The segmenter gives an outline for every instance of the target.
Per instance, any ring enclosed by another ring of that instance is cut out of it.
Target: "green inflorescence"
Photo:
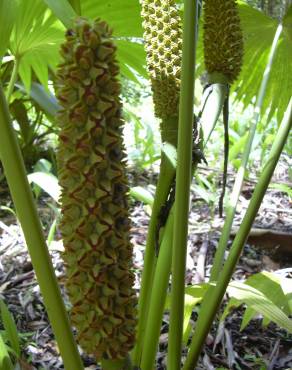
[[[120,86],[117,77],[119,70],[115,57],[116,49],[111,40],[111,31],[106,23],[99,20],[90,22],[80,17],[76,22],[76,27],[67,31],[66,41],[60,49],[64,61],[58,71],[58,97],[61,107],[58,117],[60,128],[58,157],[59,181],[62,188],[62,220],[60,226],[65,250],[64,254],[67,276],[66,288],[72,305],[71,314],[72,324],[77,328],[79,345],[88,353],[95,355],[96,359],[124,359],[134,344],[135,336],[137,299],[133,288],[134,276],[132,270],[132,248],[129,238],[129,230],[130,226],[127,201],[128,185],[125,173],[125,158],[122,137],[123,121],[121,117]]]
[[[147,66],[152,86],[153,98],[156,117],[163,118],[178,116],[179,95],[180,87],[182,35],[179,13],[174,0],[141,0],[142,12],[145,46],[147,57]]]
[[[206,69],[209,75],[216,74],[220,74],[224,75],[230,85],[239,75],[242,66],[243,50],[243,39],[239,16],[237,7],[236,0],[204,0],[204,56]]]

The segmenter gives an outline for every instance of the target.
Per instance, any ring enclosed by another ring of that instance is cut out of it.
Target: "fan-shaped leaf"
[[[274,274],[267,272],[262,272],[252,276],[246,280],[246,284],[250,285],[261,292],[282,310],[285,314],[289,315],[289,307],[283,291],[281,287],[281,278]],[[241,330],[243,330],[248,324],[250,320],[258,314],[255,310],[250,307],[247,307],[242,319]],[[267,325],[270,321],[269,317],[264,317],[263,325]]]
[[[120,62],[121,71],[124,75],[128,77],[127,74],[130,69],[130,73],[133,73],[131,69],[137,72],[141,76],[147,79],[148,77],[145,67],[146,56],[143,45],[136,42],[132,42],[128,40],[115,40],[117,47],[117,57]]]
[[[13,27],[13,24],[16,14],[17,5],[15,0],[1,0],[0,5],[0,64],[9,44],[10,35]]]
[[[48,74],[48,68],[54,70],[59,62],[59,48],[60,44],[64,39],[64,27],[56,17],[57,15],[67,27],[71,25],[71,21],[75,14],[70,4],[64,0],[60,1],[50,0],[27,0],[19,2],[15,22],[10,41],[10,48],[13,55],[20,59],[19,74],[28,93],[30,89],[33,71],[40,82],[47,88]],[[108,21],[110,25],[114,30],[114,37],[136,37],[141,36],[140,6],[138,1],[123,0],[117,1],[106,1],[95,4],[91,1],[86,1],[82,3],[84,15],[94,18],[99,17]],[[127,77],[137,82],[136,73],[144,77],[148,77],[145,68],[145,56],[143,45],[136,42],[138,40],[122,39],[120,38],[115,40],[118,45],[118,58],[121,68],[121,73]],[[54,14],[47,8],[46,4],[51,8]]]
[[[98,17],[108,22],[113,29],[114,36],[123,37],[142,37],[142,30],[140,12],[140,7],[139,0],[107,0],[95,2],[91,0],[82,0],[82,15],[90,17],[94,19]]]
[[[40,81],[47,89],[48,72],[48,68],[54,68],[59,60],[58,50],[60,42],[64,39],[64,31],[63,27],[60,23],[41,0],[27,0],[25,1],[20,1],[18,7],[14,26],[10,40],[10,49],[13,55],[20,60],[19,73],[22,80],[27,91],[30,91],[32,69]]]
[[[52,11],[59,20],[63,23],[66,28],[70,28],[72,25],[72,21],[76,15],[75,11],[67,0],[44,0],[44,1]]]
[[[237,95],[237,99],[243,101],[245,108],[257,94],[265,69],[269,53],[278,25],[277,20],[270,18],[259,11],[240,1],[239,8],[245,43],[245,51],[244,62],[241,74],[237,82],[233,88]],[[283,31],[279,40],[275,58],[271,69],[271,73],[262,109],[262,114],[267,113],[269,121],[277,111],[277,121],[281,121],[291,96],[292,86],[292,22],[288,12],[283,21]]]
[[[235,304],[237,307],[240,303],[244,303],[254,311],[254,312],[262,314],[267,320],[274,322],[281,327],[285,328],[288,332],[292,333],[292,320],[270,299],[259,290],[252,287],[247,284],[243,283],[235,282],[231,282],[227,290],[230,296],[236,300],[228,304],[228,310],[230,309],[230,304]],[[248,313],[248,319],[250,320],[253,316],[250,310]],[[226,310],[224,311],[223,318],[226,316]],[[246,324],[247,319],[244,323]]]

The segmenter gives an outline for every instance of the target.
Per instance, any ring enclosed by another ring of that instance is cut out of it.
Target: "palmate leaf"
[[[274,274],[266,272],[262,272],[249,277],[245,283],[233,282],[229,284],[227,291],[231,299],[230,300],[220,320],[224,320],[229,313],[231,309],[239,306],[244,303],[247,307],[242,319],[241,330],[243,330],[249,322],[252,319],[258,314],[262,315],[264,320],[262,324],[266,325],[271,321],[275,322],[278,326],[285,328],[288,332],[292,333],[292,320],[288,318],[290,312],[289,305],[289,299],[288,294],[284,293],[282,286],[284,282],[291,287],[291,279],[281,278]]]
[[[267,62],[269,53],[278,25],[278,21],[267,16],[241,1],[239,8],[245,43],[245,51],[244,62],[241,74],[237,82],[234,86],[237,95],[237,99],[242,101],[245,107],[250,104],[253,98],[257,95]],[[278,121],[281,121],[291,96],[292,86],[292,20],[288,12],[283,21],[283,31],[281,35],[273,64],[269,81],[262,109],[262,114],[267,113],[269,121],[276,112]],[[292,8],[290,7],[290,13]]]
[[[142,37],[142,31],[139,0],[108,0],[97,2],[90,0],[81,0],[81,10],[82,16],[88,17],[92,19],[100,18],[109,23],[114,30],[114,36],[123,37]],[[72,19],[74,15],[74,10],[67,0],[43,0],[54,13],[66,27],[70,27]]]
[[[16,0],[1,0],[0,3],[0,64],[9,44],[10,34],[12,30],[13,24],[16,14]]]
[[[121,37],[142,37],[142,29],[140,13],[140,7],[139,0],[106,0],[102,1],[82,0],[81,4],[82,8],[82,15],[87,16],[93,19],[99,17],[104,20],[108,22],[114,31],[114,36]]]
[[[18,3],[17,13],[13,30],[11,35],[10,44],[10,49],[13,55],[20,60],[19,74],[27,91],[30,91],[32,69],[40,81],[46,89],[47,88],[48,74],[48,68],[54,69],[59,61],[59,56],[58,51],[60,42],[64,39],[64,29],[60,22],[55,17],[41,0],[20,0]]]
[[[289,315],[289,309],[288,302],[282,289],[281,284],[281,280],[285,281],[275,274],[270,273],[265,271],[254,275],[247,279],[246,284],[253,287],[258,290],[262,293],[268,298],[279,308],[287,315]],[[257,313],[251,306],[247,306],[242,320],[241,329],[242,330],[246,327],[251,319],[257,315]],[[263,320],[263,324],[267,326],[270,321],[269,317],[264,316]],[[284,280],[290,280],[289,278]],[[291,286],[292,281],[290,281]]]
[[[126,77],[137,83],[137,79],[134,71],[139,75],[147,79],[147,73],[145,68],[146,60],[146,55],[142,44],[136,42],[136,38],[141,38],[143,33],[141,24],[140,7],[139,0],[111,0],[101,1],[96,3],[90,0],[83,0],[81,4],[82,6],[82,15],[89,17],[93,19],[100,18],[108,22],[113,31],[113,36],[118,39],[115,40],[117,47],[117,57],[120,63],[121,73]]]
[[[241,331],[245,328],[249,321],[259,314],[263,316],[263,324],[267,324],[272,321],[292,334],[292,320],[287,317],[291,314],[292,304],[292,279],[285,278],[273,273],[265,272],[266,271],[250,276],[244,283],[238,282],[233,282],[229,283],[227,290],[230,298],[220,320],[223,321],[232,309],[236,308],[243,304],[247,306],[242,320]],[[192,311],[198,303],[200,303],[210,284],[204,284],[189,286],[185,287],[184,327],[183,336],[185,344],[188,340],[191,330],[190,319]],[[169,309],[169,295],[166,301],[165,309]]]
[[[64,36],[65,28],[62,22],[69,26],[73,13],[72,9],[66,0],[61,2],[50,0],[19,0],[17,9],[16,18],[10,41],[10,49],[13,55],[20,59],[19,74],[27,92],[29,92],[31,84],[33,71],[46,90],[47,89],[48,77],[48,69],[54,70],[60,61],[59,52],[60,45],[64,40]],[[137,42],[136,38],[142,34],[141,27],[139,1],[126,0],[114,1],[104,1],[94,5],[92,1],[86,1],[82,3],[83,11],[82,15],[94,18],[99,17],[108,21],[110,25],[114,30],[114,36],[118,45],[117,57],[120,63],[121,69],[121,73],[125,76],[137,82],[137,74],[146,78],[147,74],[145,68],[145,55],[143,45]],[[70,12],[66,12],[66,5],[70,10]]]
[[[120,63],[121,73],[126,77],[136,82],[136,75],[132,72],[135,71],[137,75],[139,75],[147,79],[148,77],[145,67],[146,56],[143,45],[134,41],[125,40],[119,39],[121,40],[115,40],[115,44],[117,45],[117,57]]]
[[[68,28],[72,27],[72,21],[76,15],[75,11],[67,0],[43,0],[48,6],[59,20],[63,23],[66,28]]]

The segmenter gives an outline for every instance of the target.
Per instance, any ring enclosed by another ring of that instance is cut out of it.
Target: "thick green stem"
[[[28,183],[23,161],[13,128],[8,109],[7,103],[4,96],[2,88],[0,86],[0,155],[10,190],[26,241],[32,262],[43,297],[47,311],[64,363],[65,368],[69,370],[82,370],[83,366],[71,329],[64,304],[63,302],[50,258],[30,187]]]
[[[153,281],[153,286],[151,294],[151,304],[147,320],[147,324],[145,333],[143,350],[142,354],[141,365],[141,370],[153,370],[159,338],[162,318],[164,310],[168,286],[170,270],[171,269],[173,233],[173,220],[174,222],[173,212],[171,211],[168,218],[164,233]]]
[[[70,3],[72,7],[75,11],[77,15],[81,16],[81,4],[80,0],[69,0],[69,4]]]
[[[18,75],[20,61],[20,57],[15,56],[15,58],[12,73],[7,90],[6,97],[6,99],[8,103],[9,104],[11,96],[13,92],[15,83],[16,83]]]
[[[191,370],[195,368],[203,345],[217,311],[220,305],[232,275],[245,243],[264,196],[286,141],[292,126],[292,99],[291,97],[289,105],[270,152],[269,158],[263,168],[262,173],[256,186],[247,210],[237,234],[232,245],[228,258],[220,274],[217,284],[212,284],[206,293],[206,297],[203,301],[189,353],[186,360],[183,370]]]
[[[173,240],[174,206],[173,206],[168,218],[164,232],[156,267],[154,272],[153,285],[147,291],[148,297],[149,313],[144,323],[147,327],[143,333],[144,344],[142,354],[141,369],[144,370],[152,370],[154,365],[156,352],[159,340],[160,329],[165,305],[171,267]],[[224,102],[224,98],[226,93],[225,89],[220,87],[212,91],[211,95],[205,96],[202,106],[204,107],[202,116],[204,125],[208,116],[208,122],[211,122],[210,127],[211,132],[219,116]],[[213,92],[216,96],[218,93],[222,104],[216,104],[216,109],[215,110],[212,97]],[[205,116],[205,109],[212,113]],[[206,140],[208,140],[211,134],[209,134]],[[161,179],[162,183],[164,178],[162,175]],[[207,141],[203,144],[207,145]],[[194,164],[194,172],[196,166]]]
[[[156,232],[158,224],[158,219],[159,213],[168,196],[170,187],[175,175],[175,168],[171,162],[162,151],[161,159],[160,172],[156,188],[155,196],[148,231],[146,245],[143,271],[142,276],[140,296],[139,295],[137,340],[135,348],[133,352],[133,363],[137,366],[139,365],[142,351],[145,333],[145,328],[148,322],[147,318],[149,306],[149,299],[151,294],[154,274],[156,265],[155,244]],[[177,117],[173,117],[162,122],[161,133],[163,143],[168,143],[176,147],[177,137]]]
[[[256,130],[256,128],[260,118],[260,114],[269,78],[272,65],[276,51],[277,46],[282,30],[282,25],[279,25],[276,32],[270,53],[268,63],[266,67],[260,88],[254,110],[254,113],[243,155],[241,165],[238,171],[233,188],[233,190],[227,205],[226,212],[226,217],[212,267],[210,280],[215,281],[218,279],[222,266],[224,258],[224,254],[227,247],[228,242],[238,201],[241,191],[247,166]]]
[[[183,329],[184,299],[185,272],[187,244],[189,203],[191,174],[192,162],[192,141],[193,119],[194,90],[195,68],[195,56],[197,37],[197,12],[198,2],[191,0],[184,0],[183,38],[182,63],[182,72],[180,98],[179,113],[178,148],[177,161],[175,203],[173,252],[172,257],[172,281],[171,298],[170,321],[169,338],[168,361],[168,370],[180,370]]]

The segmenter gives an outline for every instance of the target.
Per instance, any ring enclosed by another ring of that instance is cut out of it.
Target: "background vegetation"
[[[0,80],[5,91],[14,128],[33,190],[39,206],[44,199],[51,212],[50,219],[44,223],[48,244],[58,240],[58,227],[59,213],[56,159],[55,155],[58,142],[58,128],[55,117],[59,108],[56,98],[56,67],[60,63],[59,48],[64,38],[65,29],[70,23],[70,11],[62,14],[55,0],[11,0],[0,2]],[[231,174],[239,168],[256,98],[267,63],[272,43],[279,23],[284,26],[280,37],[257,127],[253,147],[248,163],[246,178],[255,179],[268,156],[291,96],[292,86],[292,0],[247,0],[238,2],[245,43],[244,63],[240,77],[232,87],[230,115],[230,152],[228,170]],[[93,18],[97,16],[109,22],[114,31],[114,36],[118,49],[118,58],[121,68],[122,97],[124,109],[126,147],[133,197],[151,205],[153,187],[144,185],[144,189],[135,187],[142,175],[149,179],[155,179],[159,168],[160,150],[159,122],[154,116],[150,84],[146,69],[146,59],[143,44],[139,2],[128,0],[100,1],[82,0],[82,15]],[[243,286],[230,285],[229,290],[231,300],[228,307],[239,306],[243,301],[249,308],[243,319],[242,328],[260,310],[267,323],[272,320],[282,327],[289,327],[288,315],[291,311],[291,293],[284,294],[280,289],[276,300],[267,298],[272,277],[262,273],[259,279],[260,283],[255,282],[257,278],[248,280],[247,285],[251,287],[248,293],[240,291]],[[193,189],[198,198],[210,207],[212,216],[216,213],[219,196],[218,191],[223,163],[223,124],[220,120],[205,152],[208,165],[201,165],[207,172],[207,176],[197,173]],[[20,348],[15,325],[5,305],[1,301],[1,309],[4,326],[4,343],[0,340],[5,366],[12,366],[10,358],[21,360]],[[195,113],[199,111],[205,79],[201,32],[199,34],[197,55]],[[186,293],[190,300],[184,325],[187,329],[191,313],[202,298],[196,289],[191,289]],[[291,159],[292,155],[292,138],[290,134],[281,160],[289,167],[289,181],[292,181]],[[273,184],[292,200],[292,190],[287,183]],[[0,211],[3,215],[9,212],[7,197],[0,200]],[[6,188],[4,169],[0,164],[0,188]],[[251,288],[259,289],[263,294],[262,302],[254,301],[257,293]],[[183,334],[187,342],[189,328]],[[183,1],[177,0],[178,5],[182,6]],[[229,312],[227,307],[223,317]],[[268,306],[272,309],[262,309]]]

